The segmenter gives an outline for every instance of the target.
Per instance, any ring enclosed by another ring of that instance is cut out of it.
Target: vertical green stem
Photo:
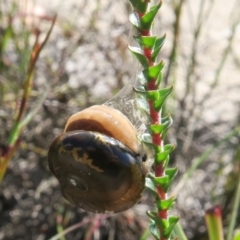
[[[233,237],[234,228],[236,223],[237,216],[239,212],[240,208],[240,163],[239,161],[237,168],[238,166],[238,174],[239,172],[237,188],[235,194],[233,203],[233,207],[230,215],[231,217],[227,234],[227,240],[231,240]]]
[[[213,208],[208,210],[205,215],[206,224],[208,229],[209,239],[212,240],[224,240],[223,234],[222,217],[221,208],[218,206],[217,206]]]
[[[27,107],[27,103],[30,95],[32,82],[33,80],[34,72],[36,65],[36,63],[39,57],[41,51],[47,42],[51,33],[56,20],[56,16],[51,19],[51,24],[50,28],[47,33],[44,40],[40,44],[39,40],[39,36],[40,32],[37,32],[36,35],[35,43],[32,49],[27,72],[26,77],[24,84],[23,94],[20,103],[19,107],[17,110],[16,119],[15,117],[13,125],[7,144],[8,144],[6,149],[7,150],[2,153],[0,151],[0,184],[5,174],[9,163],[13,157],[17,150],[20,144],[20,136],[24,126],[26,125],[22,124],[22,120],[25,114]]]
[[[138,34],[135,38],[138,43],[139,47],[129,47],[132,52],[144,68],[140,75],[142,76],[142,84],[139,89],[135,89],[137,93],[144,95],[149,105],[149,113],[151,121],[149,126],[151,137],[151,141],[143,139],[143,143],[149,144],[155,150],[155,159],[153,167],[154,171],[154,175],[150,174],[146,181],[146,187],[152,191],[155,198],[156,211],[150,211],[147,213],[150,219],[150,229],[154,237],[157,239],[165,240],[170,238],[172,229],[178,220],[178,218],[173,216],[168,216],[168,212],[174,202],[174,198],[168,198],[167,191],[177,171],[177,168],[167,168],[169,159],[169,154],[174,148],[171,144],[165,145],[163,143],[163,139],[168,128],[172,122],[170,116],[162,118],[162,107],[165,100],[172,90],[172,87],[160,89],[160,84],[162,80],[162,74],[163,62],[158,62],[157,57],[164,42],[165,36],[161,37],[160,38],[152,34],[152,28],[155,17],[161,6],[161,1],[149,8],[149,0],[142,1],[140,0],[129,0],[133,6],[134,10],[129,19],[136,29]]]

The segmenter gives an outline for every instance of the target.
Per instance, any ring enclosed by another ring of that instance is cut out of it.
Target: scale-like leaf
[[[149,12],[148,11],[145,15],[144,14],[140,20],[141,25],[141,29],[146,30],[150,30],[152,26],[154,19],[157,13],[161,6],[161,2],[158,3],[158,4],[152,7],[151,8]]]
[[[178,168],[176,167],[172,168],[168,168],[165,170],[165,174],[169,176],[170,181],[174,180],[173,179],[176,175],[178,171]]]
[[[138,12],[132,12],[129,16],[129,20],[132,24],[134,26],[138,29],[140,28],[140,19],[138,14],[136,13]]]
[[[156,188],[154,183],[152,179],[153,178],[146,177],[145,182],[146,189],[147,188],[155,195],[153,196],[157,196]]]
[[[152,56],[152,61],[155,61],[157,56],[158,56],[158,54],[162,47],[164,43],[166,36],[165,34],[163,37],[159,38],[157,38],[153,47]]]
[[[167,184],[168,186],[169,181],[169,177],[166,175],[164,176],[158,177],[154,177],[153,180],[156,186],[161,186],[163,189]]]
[[[170,216],[168,220],[168,226],[165,228],[163,233],[165,238],[169,238],[173,229],[175,225],[179,220],[179,217],[174,216]]]
[[[154,79],[156,80],[164,65],[164,64],[162,61],[156,65],[149,67],[148,68],[143,70],[142,73],[147,81],[149,82],[153,80]]]
[[[139,37],[134,37],[134,38],[142,48],[147,48],[152,49],[154,48],[157,37],[155,36],[137,36]]]
[[[129,0],[132,5],[134,9],[135,10],[143,14],[146,12],[148,4],[148,1],[134,0]]]
[[[151,91],[147,91],[146,98],[147,96],[147,99],[152,101],[155,102],[159,99],[159,90],[153,90]]]
[[[129,49],[135,57],[136,57],[143,67],[143,68],[147,68],[149,66],[149,62],[147,58],[143,54],[141,49],[137,47],[132,46],[128,46]]]
[[[161,110],[162,106],[165,101],[167,97],[171,92],[173,88],[173,86],[169,87],[171,88],[167,88],[161,89],[159,91],[159,97],[154,103],[154,109],[159,112]]]
[[[159,211],[163,210],[167,210],[171,208],[175,201],[175,198],[172,197],[172,198],[165,200],[160,200],[156,201],[156,205]]]
[[[155,221],[152,220],[149,226],[149,229],[152,234],[156,240],[159,240],[160,238],[160,233],[158,228],[155,222]]]
[[[175,147],[173,145],[169,144],[167,145],[165,145],[162,152],[158,153],[157,156],[157,160],[161,162],[165,160],[169,154],[169,153],[173,151]]]

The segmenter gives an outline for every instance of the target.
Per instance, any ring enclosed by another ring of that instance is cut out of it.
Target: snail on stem
[[[66,124],[64,132],[53,141],[48,152],[48,160],[50,169],[60,183],[64,197],[72,203],[88,211],[102,213],[115,213],[123,211],[131,207],[139,201],[145,185],[145,178],[147,171],[143,164],[144,158],[139,152],[140,145],[135,128],[129,120],[119,111],[104,105],[95,105],[71,116]]]

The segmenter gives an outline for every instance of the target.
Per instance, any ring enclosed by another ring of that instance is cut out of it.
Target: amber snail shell
[[[99,213],[115,213],[123,211],[131,207],[138,202],[144,189],[146,170],[143,164],[143,160],[139,152],[139,144],[136,131],[131,122],[119,111],[104,105],[95,105],[71,116],[67,122],[65,128],[64,133],[56,138],[51,145],[48,154],[49,167],[60,183],[64,197],[72,203],[88,211]]]

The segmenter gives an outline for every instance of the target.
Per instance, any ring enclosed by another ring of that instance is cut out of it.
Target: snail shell
[[[96,105],[75,114],[70,117],[65,127],[64,133],[56,138],[51,144],[48,155],[49,166],[51,171],[57,178],[61,186],[64,197],[72,203],[88,211],[102,213],[110,213],[123,211],[131,207],[138,202],[144,189],[146,170],[143,165],[141,155],[138,154],[139,148],[139,142],[137,138],[136,131],[134,127],[126,117],[118,111],[109,107],[102,105],[98,106]]]

